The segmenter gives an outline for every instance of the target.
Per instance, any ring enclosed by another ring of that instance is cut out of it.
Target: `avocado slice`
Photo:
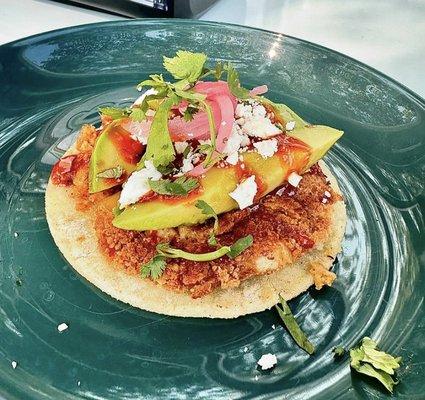
[[[122,120],[117,120],[107,126],[100,135],[96,141],[89,165],[89,193],[96,193],[108,189],[123,182],[127,176],[137,168],[137,163],[139,160],[144,147],[141,143],[131,138],[130,133],[121,126]],[[98,177],[98,174],[111,169],[121,167],[123,171],[122,176],[117,179]]]
[[[200,180],[201,191],[178,199],[155,199],[127,207],[124,211],[114,218],[113,225],[119,228],[140,231],[161,229],[204,222],[208,218],[195,205],[198,200],[204,200],[219,214],[235,209],[239,206],[229,195],[236,187],[240,180],[241,171],[239,166],[231,166],[227,168],[212,167]],[[270,158],[264,159],[257,153],[249,152],[244,154],[244,162],[245,166],[244,175],[249,176],[255,173],[259,187],[259,197],[263,196],[281,185],[292,171],[302,172],[318,161],[335,142],[342,136],[343,132],[326,126],[309,126],[295,130],[290,136],[303,142],[293,147],[290,151],[291,158],[279,152]]]

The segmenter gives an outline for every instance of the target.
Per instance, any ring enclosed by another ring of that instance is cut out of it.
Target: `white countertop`
[[[350,1],[332,0],[220,0],[199,19],[234,23],[276,31],[308,40],[341,52],[359,60],[377,69],[402,83],[425,98],[425,0],[354,0]],[[95,22],[123,19],[122,17],[57,3],[46,0],[0,0],[0,44],[45,31],[69,26]]]

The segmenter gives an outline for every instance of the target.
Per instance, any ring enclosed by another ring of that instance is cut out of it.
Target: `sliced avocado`
[[[343,134],[343,132],[327,126],[317,125],[309,125],[300,129],[295,129],[287,133],[288,136],[295,138],[305,143],[311,147],[312,151],[310,158],[306,166],[300,171],[302,172],[308,169],[324,156],[327,152]]]
[[[120,121],[112,123],[106,127],[97,139],[90,161],[89,170],[89,193],[95,193],[105,190],[122,183],[123,179],[136,169],[143,147],[143,145],[131,138],[129,132],[120,126]],[[115,179],[98,177],[98,174],[117,167],[121,167],[124,171],[122,177]]]
[[[174,198],[169,200],[155,199],[127,207],[124,211],[114,218],[113,225],[119,228],[134,230],[155,230],[204,222],[208,218],[195,205],[198,200],[204,200],[219,214],[235,209],[239,206],[229,195],[236,187],[239,182],[240,171],[237,166],[225,168],[211,168],[200,181],[201,190],[197,193],[178,199]],[[329,127],[321,126],[312,126],[296,130],[291,136],[307,144],[311,148],[300,146],[291,150],[291,157],[286,157],[278,153],[264,160],[258,153],[250,152],[244,154],[245,176],[255,174],[259,185],[260,196],[263,196],[276,188],[285,181],[290,172],[304,170],[318,161],[324,154],[341,136],[343,132]]]

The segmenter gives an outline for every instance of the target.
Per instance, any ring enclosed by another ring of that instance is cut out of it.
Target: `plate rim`
[[[0,49],[25,45],[32,45],[37,41],[63,34],[68,34],[73,33],[94,27],[137,25],[152,25],[155,23],[164,23],[172,28],[172,24],[178,23],[184,25],[196,25],[216,27],[224,26],[232,28],[241,28],[248,31],[256,31],[288,38],[315,48],[344,58],[373,74],[397,86],[407,95],[411,97],[425,109],[425,98],[420,95],[402,83],[377,69],[359,60],[344,53],[305,39],[271,30],[239,24],[206,20],[201,20],[182,18],[138,18],[132,19],[105,21],[71,26],[47,31],[20,38],[13,41],[4,43],[0,45]]]

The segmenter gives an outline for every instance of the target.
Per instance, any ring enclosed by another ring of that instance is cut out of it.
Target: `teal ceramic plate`
[[[0,46],[0,285],[0,393],[7,399],[172,399],[255,398],[318,399],[387,398],[387,394],[377,383],[350,373],[347,358],[335,362],[331,350],[335,345],[354,346],[365,334],[375,338],[382,348],[405,359],[394,398],[424,399],[424,310],[423,306],[425,255],[425,105],[423,100],[389,78],[349,58],[316,45],[274,33],[230,25],[174,20],[148,20],[88,25],[44,34]],[[295,346],[272,310],[232,320],[184,319],[168,317],[138,310],[109,298],[76,274],[58,251],[49,232],[44,214],[44,191],[51,166],[69,145],[80,124],[97,121],[97,107],[106,104],[128,104],[138,95],[133,85],[161,68],[161,55],[170,55],[180,48],[206,52],[210,57],[235,63],[246,86],[268,83],[272,100],[287,103],[310,121],[340,128],[347,132],[326,158],[345,193],[349,219],[341,257],[335,267],[339,278],[334,285],[319,292],[311,290],[289,303],[298,320],[318,350],[312,357]],[[256,361],[267,352],[277,354],[278,366],[267,374],[256,369]],[[67,322],[69,329],[59,334],[57,324]],[[15,370],[10,366],[13,360],[19,364]]]

